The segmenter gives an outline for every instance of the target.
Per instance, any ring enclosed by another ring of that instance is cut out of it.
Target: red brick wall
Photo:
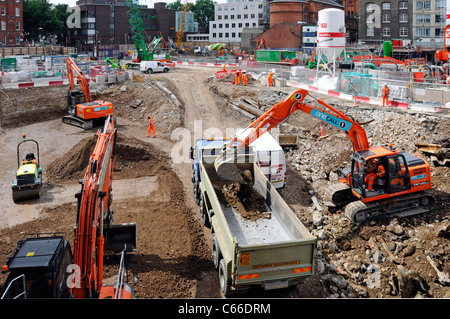
[[[23,40],[23,8],[22,6],[23,0],[0,0],[0,10],[2,6],[4,9],[4,14],[1,14],[2,10],[0,13],[0,45],[3,45],[2,41],[4,36],[6,40],[5,45],[16,45],[16,36],[19,36],[20,40],[20,44]],[[19,14],[20,15],[16,16],[16,8],[19,8]],[[16,30],[16,23],[19,22],[19,30]],[[2,29],[2,24],[5,25],[5,30]]]

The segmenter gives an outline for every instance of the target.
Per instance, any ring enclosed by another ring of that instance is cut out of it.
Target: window
[[[421,23],[429,23],[431,22],[430,15],[428,14],[418,14],[416,17],[416,23],[420,24]]]
[[[382,5],[382,10],[390,10],[390,2],[383,2]]]
[[[255,14],[251,14],[251,18],[254,19],[255,18]]]
[[[407,37],[408,35],[408,28],[404,27],[401,27],[400,30],[400,37]]]
[[[244,14],[244,19],[248,19],[248,14]]]
[[[430,28],[417,28],[416,31],[416,36],[420,36],[429,37],[430,35]]]
[[[241,19],[241,15],[239,13],[237,16],[237,19]]]
[[[436,28],[435,31],[435,36],[438,37],[443,36],[444,32],[443,34],[443,29],[442,27],[440,28]]]
[[[1,9],[1,15],[6,15],[6,10],[4,6],[2,6]]]
[[[216,28],[216,24],[213,24],[212,27],[214,30]]]
[[[374,28],[367,28],[367,36],[374,36]]]
[[[6,44],[6,36],[3,35],[2,38],[2,44]]]
[[[232,34],[232,38],[235,38],[236,37],[236,33],[233,32]]]
[[[384,27],[382,33],[383,31],[383,36],[389,37],[391,34],[391,28],[389,27]]]
[[[213,38],[216,38],[216,33],[214,33],[212,34]]]
[[[416,9],[419,10],[427,9],[431,9],[431,1],[429,0],[425,0],[427,1],[417,1],[416,4]]]
[[[435,17],[435,22],[438,23],[445,22],[445,20],[444,16],[440,14],[436,14]]]
[[[16,16],[19,17],[20,15],[20,8],[18,7],[16,7],[15,12],[16,12]]]
[[[224,19],[227,20],[228,19],[228,15],[224,15]]]
[[[445,8],[445,0],[436,0],[436,4],[435,8],[437,9],[441,9]]]
[[[249,27],[249,23],[245,23],[245,27]]]
[[[235,19],[235,15],[230,15],[230,19]]]
[[[402,23],[407,23],[408,21],[408,14],[402,13],[399,16],[399,22]]]
[[[219,28],[223,28],[223,24],[219,24]]]
[[[6,30],[6,21],[1,21],[1,30]]]
[[[232,28],[235,28],[236,26],[235,22],[234,24],[233,22],[231,25]]]
[[[229,33],[225,33],[225,38],[228,38],[229,37]]]
[[[239,23],[238,26],[240,28],[242,28],[243,24],[241,23]]]
[[[18,20],[16,23],[16,31],[19,31],[20,29],[20,23]]]
[[[382,22],[385,23],[390,23],[390,14],[383,14],[382,17]]]
[[[406,1],[403,1],[399,2],[399,9],[408,9],[408,2]]]
[[[223,34],[221,33],[219,33],[219,38],[222,38],[223,36]]]
[[[20,44],[20,36],[16,36],[16,44]]]

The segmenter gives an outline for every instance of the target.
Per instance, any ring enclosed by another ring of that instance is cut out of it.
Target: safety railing
[[[24,296],[24,299],[26,299],[26,285],[25,274],[22,274],[12,280],[11,281],[7,287],[1,298],[2,299],[4,299],[13,283],[18,280],[22,278],[23,290],[24,291],[20,293],[11,299],[17,299],[22,296]]]

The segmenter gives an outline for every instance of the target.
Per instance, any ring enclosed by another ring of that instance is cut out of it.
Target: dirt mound
[[[156,175],[161,169],[165,171],[168,167],[164,167],[163,162],[166,158],[160,152],[155,150],[153,146],[144,143],[134,138],[125,138],[118,135],[116,143],[116,158],[113,173],[114,178],[118,179],[135,178],[151,175]],[[53,161],[47,168],[46,174],[48,179],[51,183],[73,183],[83,178],[87,168],[91,154],[92,154],[97,140],[97,136],[93,136],[84,139],[79,142],[68,152],[62,157]]]
[[[133,199],[113,200],[111,208],[114,212],[114,224],[133,222],[137,224],[137,252],[127,254],[127,265],[130,283],[137,298],[194,298],[196,293],[197,282],[204,271],[212,270],[209,249],[205,243],[202,226],[186,203],[183,184],[172,170],[170,158],[154,147],[136,139],[118,137],[116,151],[116,161],[114,172],[114,179],[129,179],[132,184],[134,178],[145,176],[157,176],[157,188],[148,195],[139,195],[140,189]],[[0,231],[0,260],[6,261],[7,256],[11,254],[17,242],[24,233],[65,231],[68,235],[68,240],[73,243],[73,228],[76,222],[76,201],[74,197],[73,202],[53,208],[46,208],[37,220]],[[55,160],[48,168],[48,181],[55,182],[68,182],[73,183],[82,177],[89,161],[89,156],[97,137],[90,137],[82,140],[63,156]],[[108,284],[117,278],[119,258],[117,254],[106,253],[105,260],[104,278]],[[2,283],[7,276],[1,276]]]

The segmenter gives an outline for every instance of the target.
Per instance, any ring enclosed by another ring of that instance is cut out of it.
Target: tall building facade
[[[240,2],[239,0],[228,0],[227,3],[221,3],[215,4],[215,11],[214,20],[209,22],[209,28],[210,42],[239,43],[241,42],[241,34],[244,28],[260,28],[260,23],[263,19],[264,7],[264,0],[249,0]]]
[[[23,0],[0,0],[0,45],[5,46],[13,46],[20,45],[23,41]]]
[[[443,46],[443,32],[445,26],[446,8],[446,0],[359,0],[359,40],[367,44],[380,44],[384,41],[389,40],[408,40],[404,43],[408,43],[426,48],[439,48]]]

